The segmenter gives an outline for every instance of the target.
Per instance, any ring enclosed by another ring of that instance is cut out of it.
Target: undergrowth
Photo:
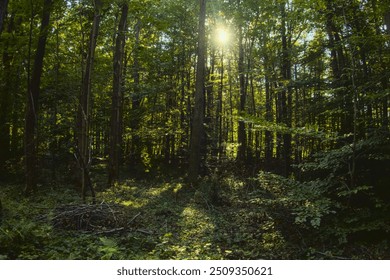
[[[83,204],[77,193],[69,186],[42,187],[33,197],[23,198],[21,187],[12,185],[2,186],[0,190],[4,211],[0,232],[0,259],[298,259],[369,258],[376,259],[389,258],[387,239],[383,239],[373,242],[353,242],[353,232],[343,232],[343,224],[349,215],[338,218],[339,209],[332,208],[328,198],[314,185],[309,185],[297,192],[293,181],[268,173],[260,173],[258,177],[247,180],[241,180],[232,176],[223,178],[205,178],[197,188],[185,185],[181,179],[161,181],[153,180],[126,180],[107,190],[100,191],[97,195],[98,202],[118,204],[129,210],[129,221],[136,213],[140,213],[129,227],[122,230],[102,232],[87,232],[80,230],[53,227],[53,217],[56,207],[68,204]],[[337,229],[332,227],[338,223]]]

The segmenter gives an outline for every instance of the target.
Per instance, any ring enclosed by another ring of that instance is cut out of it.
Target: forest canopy
[[[9,242],[17,237],[9,233],[15,230],[12,210],[31,206],[25,201],[43,196],[58,217],[60,203],[98,204],[103,200],[131,207],[140,202],[136,189],[148,199],[152,196],[142,187],[142,182],[153,188],[173,191],[172,203],[190,201],[213,213],[219,209],[231,208],[233,220],[245,227],[240,254],[231,240],[206,240],[223,251],[216,255],[203,254],[164,254],[153,247],[153,257],[162,258],[274,258],[264,245],[267,233],[256,235],[252,224],[244,224],[253,214],[260,228],[271,222],[275,231],[267,234],[276,249],[284,237],[289,246],[278,258],[311,258],[343,256],[347,258],[389,258],[388,238],[382,237],[389,234],[390,172],[389,92],[390,74],[390,0],[263,0],[154,0],[39,0],[0,0],[0,226],[4,228],[0,241]],[[23,258],[23,250],[0,245],[0,258]],[[169,232],[160,232],[159,240],[170,239]],[[204,216],[191,212],[190,217],[196,221]],[[51,201],[50,193],[64,199]],[[237,214],[241,210],[244,218],[240,223]],[[130,257],[112,253],[111,258]],[[75,192],[72,200],[68,196],[70,191]],[[315,241],[312,232],[321,237]],[[300,248],[294,256],[294,245]],[[228,227],[225,220],[220,228]],[[35,257],[26,253],[24,258]]]

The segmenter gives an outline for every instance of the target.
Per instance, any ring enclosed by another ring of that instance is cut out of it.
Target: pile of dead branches
[[[55,208],[52,220],[53,227],[57,229],[70,230],[79,230],[89,232],[102,233],[119,232],[129,227],[140,214],[132,215],[126,211],[124,206],[117,204],[99,203],[101,204],[94,204],[62,205]]]

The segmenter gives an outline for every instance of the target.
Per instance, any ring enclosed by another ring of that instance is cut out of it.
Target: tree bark
[[[266,71],[265,77],[265,81],[266,103],[266,121],[271,123],[273,121],[272,102],[272,94],[270,84],[269,73],[270,72]],[[265,156],[266,166],[268,166],[273,156],[273,134],[271,130],[266,130],[265,133]],[[265,64],[267,64],[268,59],[266,60],[265,58]]]
[[[206,17],[206,0],[199,0],[200,4],[199,26],[198,41],[198,55],[195,90],[195,102],[193,114],[192,131],[191,136],[189,165],[188,180],[192,183],[196,182],[200,173],[200,169],[202,160],[201,150],[201,146],[204,135],[204,128],[203,124],[205,107],[205,70],[206,48],[205,23]]]
[[[8,4],[8,0],[0,0],[0,36],[1,36],[3,25],[4,20],[6,13]]]
[[[132,110],[132,117],[131,124],[132,132],[131,155],[131,160],[135,166],[141,163],[141,141],[140,137],[137,133],[139,128],[140,122],[140,109],[141,105],[140,84],[140,75],[139,52],[140,42],[141,22],[139,19],[135,26],[135,40],[133,62],[133,83]]]
[[[281,27],[282,47],[282,68],[283,88],[281,92],[281,106],[282,122],[289,128],[291,128],[291,120],[292,116],[291,112],[292,100],[292,95],[290,83],[291,81],[291,61],[290,57],[291,43],[291,35],[287,33],[286,22],[287,19],[285,3],[281,3],[281,11],[282,23]],[[285,176],[289,175],[291,167],[291,142],[292,140],[290,131],[283,134],[283,147],[282,151],[284,163],[284,168],[283,172]]]
[[[82,85],[82,89],[80,97],[80,102],[78,116],[78,148],[80,152],[81,160],[86,164],[80,166],[81,172],[80,181],[81,179],[81,190],[83,199],[85,202],[86,188],[88,184],[88,176],[90,161],[90,123],[90,111],[91,89],[91,77],[93,69],[93,64],[100,22],[102,5],[101,0],[94,0],[94,18],[90,35],[88,50]]]
[[[10,158],[11,142],[10,125],[12,122],[12,104],[15,98],[13,93],[14,89],[15,79],[12,70],[12,62],[14,58],[15,54],[10,51],[10,42],[6,41],[4,43],[4,50],[2,59],[3,65],[3,86],[1,87],[0,98],[0,164],[0,174],[5,174],[6,161]],[[14,17],[12,14],[8,23],[7,32],[11,33],[14,28]]]
[[[247,93],[246,93],[244,61],[244,50],[243,41],[242,26],[239,26],[239,55],[238,59],[239,85],[240,100],[239,107],[239,113],[241,114],[245,113]],[[245,162],[246,158],[247,142],[247,138],[245,126],[245,122],[243,120],[239,120],[238,125],[238,145],[237,160],[241,162]]]
[[[53,2],[50,0],[44,0],[43,11],[41,22],[41,25],[35,57],[32,75],[28,86],[27,99],[27,106],[25,124],[25,155],[26,177],[25,193],[28,194],[36,189],[37,180],[37,168],[36,163],[37,153],[36,149],[37,147],[37,126],[38,102],[40,91],[40,84],[43,67],[43,60],[45,52],[46,43],[48,32],[48,28],[50,20],[50,15]]]
[[[122,88],[123,84],[122,81],[123,67],[122,67],[125,42],[125,33],[128,10],[128,6],[125,2],[121,8],[121,13],[115,45],[114,61],[113,66],[114,71],[113,84],[112,104],[111,119],[110,147],[109,168],[108,185],[111,186],[118,178],[122,139],[121,129],[122,119],[121,111],[122,103]]]
[[[383,110],[382,117],[382,126],[386,132],[389,130],[389,114],[388,110],[389,106],[389,99],[388,95],[385,95],[382,100],[382,112]],[[387,8],[384,15],[384,21],[386,25],[386,30],[387,38],[390,38],[390,8]],[[382,80],[382,85],[384,89],[388,89],[389,79],[389,73],[384,70],[385,74],[384,72]],[[388,45],[390,42],[390,40],[388,40]],[[385,66],[384,69],[386,69]]]
[[[331,52],[331,64],[333,77],[332,84],[332,88],[335,90],[337,98],[340,100],[342,112],[340,118],[341,134],[347,134],[352,132],[353,128],[351,124],[353,123],[353,110],[351,94],[344,89],[347,85],[346,77],[350,75],[345,75],[346,61],[343,49],[342,38],[341,40],[339,29],[336,25],[335,15],[333,4],[331,0],[327,0],[326,5],[326,29],[328,37],[329,43],[329,48]]]
[[[221,68],[220,79],[220,83],[218,91],[218,99],[216,115],[217,120],[216,124],[217,130],[218,140],[217,144],[218,152],[218,159],[221,160],[223,153],[223,102],[224,80],[224,54],[223,47],[222,45],[221,56]]]

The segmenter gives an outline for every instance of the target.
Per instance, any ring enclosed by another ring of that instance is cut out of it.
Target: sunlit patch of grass
[[[152,258],[173,259],[222,259],[221,249],[213,243],[213,233],[215,230],[215,226],[212,221],[213,219],[206,209],[198,208],[198,205],[190,203],[186,206],[179,215],[177,222],[178,228],[182,230],[171,232],[167,232],[160,236],[160,241],[156,246],[154,250],[149,253]]]
[[[149,188],[145,193],[145,195],[153,197],[158,197],[162,195],[165,192],[174,188],[174,185],[169,183],[164,183],[158,186]]]
[[[181,233],[183,238],[191,238],[199,236],[203,236],[206,232],[211,233],[215,228],[215,227],[211,220],[211,219],[204,209],[197,209],[194,205],[190,205],[183,209],[180,222],[181,226],[187,229],[187,231]]]
[[[130,200],[126,200],[128,201],[122,201],[119,203],[127,207],[138,208],[142,206],[142,204],[140,205],[139,203],[138,205],[134,202]]]
[[[141,199],[140,188],[130,181],[124,183],[116,184],[111,188],[103,192],[98,193],[97,196],[98,200],[103,201],[121,204],[125,206],[135,208],[139,208],[143,206],[147,203],[147,199]]]

